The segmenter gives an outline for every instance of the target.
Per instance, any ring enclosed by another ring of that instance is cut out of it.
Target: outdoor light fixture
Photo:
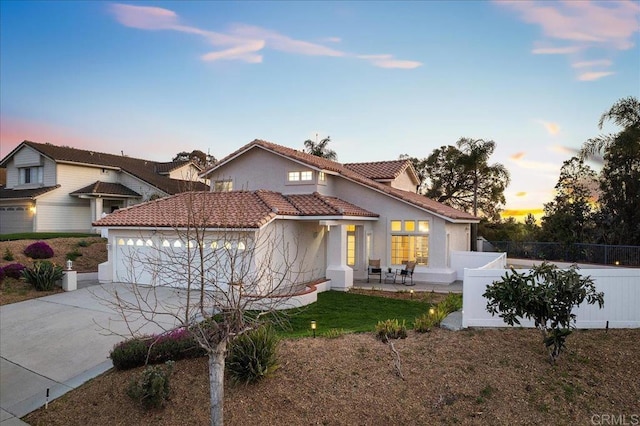
[[[66,263],[67,270],[71,270],[72,268],[72,263],[74,263],[70,260],[67,260]]]
[[[313,336],[315,339],[316,335],[316,328],[317,326],[316,321],[311,321],[311,328],[313,332]]]
[[[413,298],[414,294],[414,290],[412,288],[410,291],[411,298]]]
[[[32,214],[36,214],[36,212],[37,210],[35,205],[32,205],[29,209],[29,210]]]
[[[435,313],[435,308],[431,307],[429,310],[429,314],[432,315],[436,314]]]
[[[615,265],[618,266],[620,265],[620,262],[619,261],[615,261]]]

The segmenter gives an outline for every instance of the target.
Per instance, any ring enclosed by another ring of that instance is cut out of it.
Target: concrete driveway
[[[49,388],[49,401],[60,396],[112,367],[108,354],[114,345],[122,340],[131,326],[145,333],[156,333],[177,323],[171,314],[179,310],[181,294],[170,288],[142,288],[144,296],[150,297],[149,303],[156,312],[163,311],[156,319],[160,326],[141,316],[128,315],[129,325],[124,322],[122,318],[108,302],[114,300],[113,294],[117,290],[119,296],[128,301],[137,300],[129,287],[121,284],[98,285],[94,282],[78,290],[30,300],[0,307],[0,422],[2,426],[24,424],[19,418],[44,405],[46,400],[46,393]],[[155,305],[156,299],[161,305]]]

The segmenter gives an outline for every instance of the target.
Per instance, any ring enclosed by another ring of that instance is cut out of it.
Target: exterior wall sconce
[[[315,339],[316,335],[316,329],[317,325],[316,321],[311,321],[311,328],[313,332],[313,336]]]
[[[73,262],[71,260],[67,260],[66,262],[66,266],[67,270],[72,270],[72,268]]]
[[[36,214],[37,210],[35,205],[32,205],[29,209],[30,213],[35,214]]]

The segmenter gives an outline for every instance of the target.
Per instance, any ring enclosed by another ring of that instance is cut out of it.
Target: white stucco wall
[[[266,189],[287,194],[311,193],[317,191],[323,193],[325,185],[316,183],[318,172],[309,167],[256,147],[248,151],[239,157],[222,166],[209,176],[212,188],[216,180],[233,180],[233,190],[251,190]],[[314,171],[314,181],[291,183],[287,183],[287,172],[292,171],[310,171]]]
[[[180,239],[184,240],[184,231],[177,231],[169,229],[159,231],[111,228],[109,232],[109,261],[100,269],[110,268],[103,271],[101,277],[110,277],[116,282],[134,282],[139,284],[183,286],[185,282],[183,262],[177,260],[178,253],[186,253],[185,248],[173,249],[174,242]],[[277,278],[286,272],[286,282],[302,283],[311,281],[324,277],[326,266],[326,252],[324,240],[324,228],[314,223],[291,221],[275,221],[260,230],[256,238],[259,242],[253,259],[253,268],[259,268],[267,262]],[[229,280],[229,267],[222,271],[220,262],[207,260],[208,282],[219,282],[224,287]],[[221,243],[237,241],[237,233],[208,232],[204,239],[208,257],[212,260],[210,245],[214,240]],[[161,247],[165,239],[173,246],[167,248]],[[277,245],[266,242],[267,237],[271,241],[277,241]],[[153,247],[147,246],[149,239]],[[172,256],[165,255],[168,251]],[[123,244],[118,244],[121,239]]]

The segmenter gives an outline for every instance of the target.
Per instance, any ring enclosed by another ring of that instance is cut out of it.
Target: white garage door
[[[23,206],[6,206],[0,207],[0,234],[28,232],[33,232],[33,217],[29,211],[29,207]]]

